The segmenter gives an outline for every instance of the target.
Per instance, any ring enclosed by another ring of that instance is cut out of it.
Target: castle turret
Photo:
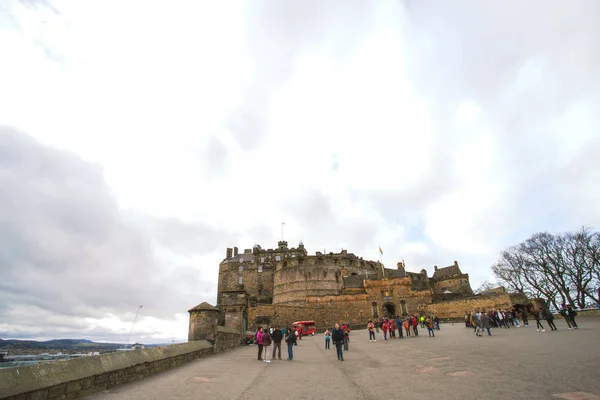
[[[279,241],[278,244],[278,249],[281,250],[286,250],[288,247],[288,242],[286,241]]]

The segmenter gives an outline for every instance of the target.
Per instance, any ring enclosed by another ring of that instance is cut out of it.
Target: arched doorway
[[[405,300],[401,300],[400,303],[402,311],[402,315],[405,316],[409,315],[408,314]]]
[[[387,302],[383,304],[383,310],[384,316],[389,318],[395,316],[396,314],[396,307],[393,303],[389,302]]]

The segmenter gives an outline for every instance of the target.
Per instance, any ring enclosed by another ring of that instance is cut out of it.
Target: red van
[[[310,335],[314,336],[316,332],[315,323],[314,321],[299,321],[292,323],[292,329],[298,329],[299,326],[301,332],[303,336]]]

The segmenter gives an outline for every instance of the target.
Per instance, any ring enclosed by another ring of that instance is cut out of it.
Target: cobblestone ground
[[[337,361],[335,349],[325,350],[323,335],[304,338],[294,348],[296,359],[292,362],[275,360],[271,364],[257,361],[255,346],[244,346],[231,351],[195,361],[162,374],[134,383],[117,387],[108,392],[93,396],[94,399],[280,399],[285,395],[300,399],[412,399],[559,399],[600,400],[600,318],[581,318],[579,330],[568,330],[563,320],[556,320],[558,331],[537,332],[535,326],[508,330],[494,329],[491,336],[477,337],[462,325],[443,325],[434,338],[428,338],[426,329],[420,329],[420,337],[383,341],[380,333],[375,343],[369,343],[367,331],[351,332],[350,350],[344,353],[345,362]]]

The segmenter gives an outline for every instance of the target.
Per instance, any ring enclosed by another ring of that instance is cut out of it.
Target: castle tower
[[[215,340],[220,311],[216,308],[206,302],[204,302],[189,310],[188,311],[190,315],[189,322],[188,341],[205,340]]]

